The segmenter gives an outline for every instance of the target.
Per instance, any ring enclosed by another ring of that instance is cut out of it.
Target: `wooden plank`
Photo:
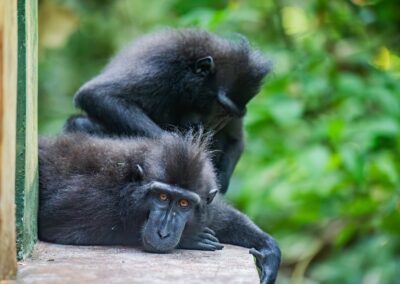
[[[17,157],[16,162],[17,166],[16,177],[16,205],[17,209],[16,213],[17,235],[17,255],[20,260],[30,253],[37,238],[37,220],[38,198],[37,135],[37,47],[38,43],[37,30],[37,0],[18,0],[18,86],[17,109]]]
[[[15,208],[14,201],[15,179],[15,146],[16,124],[17,72],[17,4],[16,0],[0,0],[0,280],[10,278],[15,274],[16,270],[15,231]]]
[[[160,284],[164,283],[185,284],[196,284],[211,283],[216,284],[253,283],[259,283],[258,273],[252,255],[248,253],[248,249],[230,245],[225,245],[224,249],[219,251],[175,250],[167,254],[159,254],[147,253],[140,249],[129,247],[69,246],[38,242],[31,257],[20,263],[16,283],[38,283],[42,284],[69,283],[106,283],[110,284],[133,283]]]

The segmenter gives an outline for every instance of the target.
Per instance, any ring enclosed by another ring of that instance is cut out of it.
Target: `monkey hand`
[[[255,257],[256,261],[256,265],[260,272],[260,284],[274,284],[275,282],[280,261],[280,257],[276,257],[273,251],[267,249],[257,250],[253,248],[248,251]]]
[[[215,235],[214,231],[208,228],[205,228],[204,231],[196,235],[192,236],[188,238],[182,239],[178,247],[179,248],[183,249],[202,250],[211,251],[220,250],[224,247],[223,246],[219,241]]]

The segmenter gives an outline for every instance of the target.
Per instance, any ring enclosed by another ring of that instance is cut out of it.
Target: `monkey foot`
[[[224,247],[219,241],[215,235],[214,231],[208,228],[204,228],[206,229],[201,233],[192,237],[183,239],[180,243],[178,247],[181,249],[204,250],[209,251],[221,250]]]

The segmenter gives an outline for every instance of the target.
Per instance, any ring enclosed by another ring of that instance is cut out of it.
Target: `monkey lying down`
[[[190,133],[183,136],[172,133],[164,134],[157,140],[149,138],[126,138],[118,139],[91,137],[83,134],[69,134],[54,138],[41,139],[39,147],[40,198],[39,221],[39,236],[42,240],[57,243],[79,245],[124,245],[141,246],[148,252],[166,253],[176,248],[214,251],[222,249],[221,242],[251,248],[250,252],[254,255],[261,272],[261,283],[274,283],[280,263],[280,251],[274,239],[256,226],[249,218],[224,202],[222,195],[218,193],[216,178],[207,149],[207,139]]]

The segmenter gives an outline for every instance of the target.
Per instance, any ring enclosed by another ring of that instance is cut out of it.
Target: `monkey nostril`
[[[168,233],[164,233],[160,231],[158,231],[158,236],[159,234],[160,239],[164,239],[170,236],[170,234]]]

